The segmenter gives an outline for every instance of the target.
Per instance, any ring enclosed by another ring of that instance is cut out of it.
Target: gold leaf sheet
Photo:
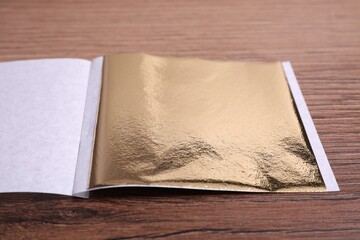
[[[299,117],[280,62],[264,63],[223,62],[186,58],[159,57],[143,54],[112,54],[105,57],[100,105],[89,188],[118,185],[144,185],[243,191],[326,191],[325,186]]]

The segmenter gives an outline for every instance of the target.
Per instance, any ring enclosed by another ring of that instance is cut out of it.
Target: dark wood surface
[[[0,194],[0,238],[9,239],[31,238],[36,239],[136,239],[140,238],[209,239],[245,239],[258,238],[275,239],[279,238],[360,239],[360,1],[290,1],[286,0],[258,1],[94,1],[28,1],[0,0],[0,61],[55,57],[70,57],[91,58],[111,52],[145,52],[162,55],[184,56],[251,61],[291,60],[310,110],[341,189],[339,193],[273,194],[240,194],[182,191],[141,190],[131,189],[126,191],[102,192],[88,200],[45,194]]]

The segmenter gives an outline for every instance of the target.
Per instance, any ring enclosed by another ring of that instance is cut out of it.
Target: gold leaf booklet
[[[162,57],[143,54],[110,54],[90,61],[79,59],[48,59],[17,61],[0,63],[0,152],[0,192],[42,192],[87,197],[92,190],[117,187],[159,187],[252,192],[308,192],[339,191],[338,186],[289,62],[257,63],[253,62],[217,61],[187,58]]]

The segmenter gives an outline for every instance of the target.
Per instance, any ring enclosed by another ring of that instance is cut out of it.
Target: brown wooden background
[[[0,238],[69,239],[134,239],[143,238],[206,239],[295,238],[352,239],[360,238],[360,1],[290,1],[286,0],[242,1],[83,1],[0,0],[0,61],[37,58],[60,57],[70,57],[91,58],[111,52],[145,52],[162,55],[193,56],[214,59],[225,59],[251,61],[291,60],[333,169],[341,189],[341,193],[293,194],[238,194],[183,191],[133,190],[101,193],[89,200],[45,194],[0,194]]]

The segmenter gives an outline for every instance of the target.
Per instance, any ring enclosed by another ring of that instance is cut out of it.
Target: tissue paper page
[[[90,72],[87,89],[85,105],[84,114],[82,125],[81,135],[75,177],[73,191],[73,196],[83,197],[87,198],[89,195],[88,189],[89,183],[89,177],[91,166],[91,162],[95,137],[96,125],[99,107],[100,94],[101,90],[102,75],[103,63],[103,57],[98,57],[93,60],[91,64]]]
[[[315,158],[300,120],[280,62],[270,63],[249,63],[223,62],[194,59],[166,58],[140,54],[107,55],[105,60],[100,107],[90,183],[90,188],[119,185],[167,186],[174,187],[244,191],[326,191],[325,186]]]
[[[90,61],[78,59],[46,59],[42,60],[31,60],[0,63],[0,118],[0,192],[39,192],[71,195],[72,191],[81,130],[87,84],[90,66]]]

